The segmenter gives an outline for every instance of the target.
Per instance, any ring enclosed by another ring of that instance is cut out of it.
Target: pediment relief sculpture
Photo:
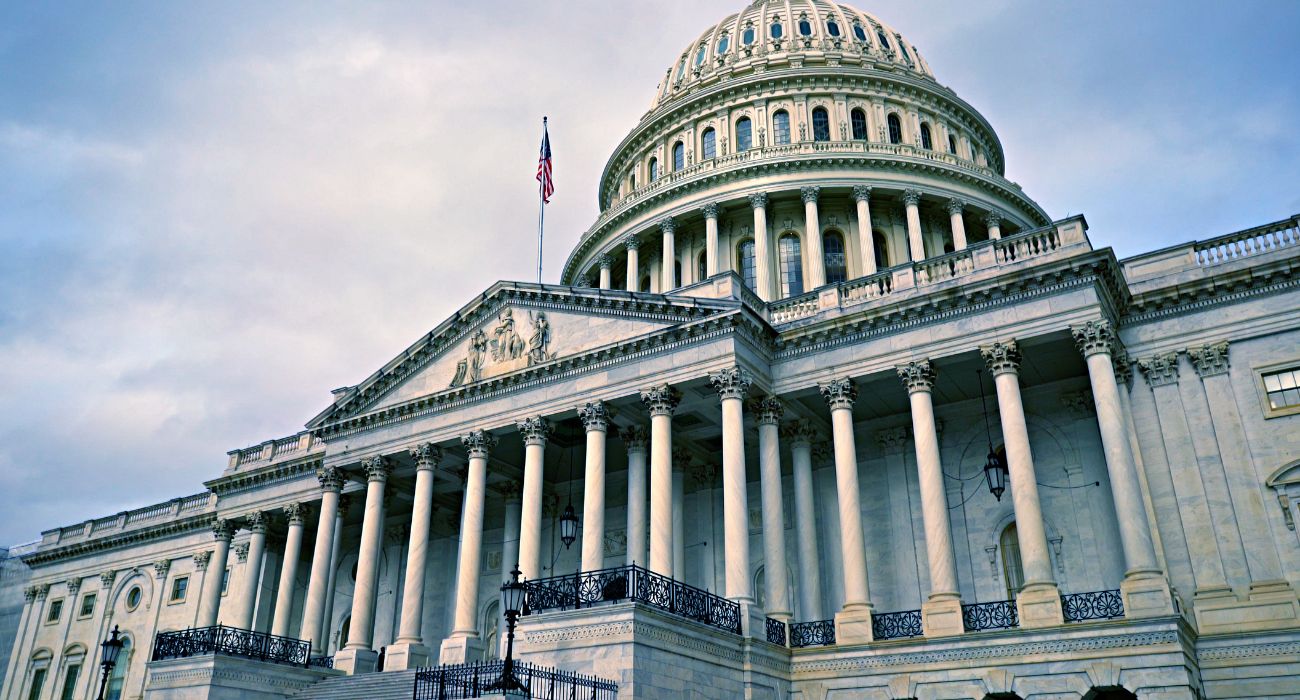
[[[500,312],[495,325],[489,333],[480,328],[471,338],[465,358],[458,361],[455,373],[449,386],[453,388],[477,382],[487,377],[547,362],[554,359],[556,355],[549,348],[552,335],[549,321],[544,312],[528,312],[529,322],[532,327],[526,341],[517,331],[512,308],[507,306]]]

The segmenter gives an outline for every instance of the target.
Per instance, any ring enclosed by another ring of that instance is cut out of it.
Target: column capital
[[[228,542],[233,538],[234,532],[234,527],[230,520],[218,518],[213,524],[212,531],[215,540],[224,540]]]
[[[35,585],[35,597],[39,600],[45,600],[52,585],[48,583]]]
[[[746,396],[749,388],[752,384],[752,375],[737,364],[709,374],[709,381],[719,394],[721,400],[732,399],[738,399],[743,400]]]
[[[607,253],[598,256],[595,261],[598,267],[602,270],[608,270],[612,268],[613,263],[613,259],[611,255]]]
[[[902,198],[906,206],[918,206],[923,193],[916,189],[908,189],[903,192]]]
[[[497,438],[492,434],[483,430],[476,430],[460,437],[462,444],[466,449],[470,458],[487,458],[490,451],[498,442]]]
[[[783,403],[775,397],[767,396],[762,398],[755,398],[750,403],[750,410],[754,414],[759,425],[777,425],[784,414],[785,408]]]
[[[932,390],[936,377],[932,364],[928,359],[918,361],[912,361],[904,365],[896,366],[896,373],[909,393],[928,392]]]
[[[980,347],[980,352],[991,373],[995,376],[1005,373],[1017,374],[1022,360],[1017,341],[1013,340],[1002,341]]]
[[[882,429],[876,432],[875,436],[878,446],[882,450],[895,450],[904,448],[912,443],[912,436],[910,428],[901,425],[896,427]]]
[[[946,203],[946,208],[950,216],[961,214],[967,203],[963,200],[959,198],[949,198]]]
[[[1113,354],[1116,341],[1116,336],[1110,321],[1104,320],[1087,321],[1083,326],[1071,326],[1070,331],[1079,350],[1085,358],[1097,354]]]
[[[577,409],[578,415],[584,426],[585,430],[589,432],[594,431],[606,432],[608,427],[612,412],[603,401],[588,402]]]
[[[852,378],[846,377],[832,380],[818,385],[819,390],[831,410],[842,409],[851,409],[857,397],[857,391],[855,383]]]
[[[66,583],[68,591],[70,596],[75,596],[81,587],[82,579],[81,577],[76,577],[69,579]],[[198,557],[198,553],[195,556],[197,563]],[[210,556],[210,552],[206,553]]]
[[[165,579],[170,569],[171,561],[170,559],[165,559],[154,562],[153,565],[155,577],[160,580]]]
[[[195,553],[193,556],[194,566],[197,571],[205,571],[211,559],[213,552],[210,550]]]
[[[643,426],[637,425],[620,428],[619,433],[620,437],[626,445],[629,451],[645,451],[648,439],[648,432]]]
[[[805,420],[795,420],[785,425],[782,430],[782,437],[792,445],[800,445],[811,446],[818,437],[818,433],[811,423]]]
[[[1125,352],[1119,352],[1112,356],[1113,367],[1116,380],[1119,385],[1127,389],[1131,389],[1133,380],[1133,368],[1134,362],[1130,355]]]
[[[664,219],[660,220],[659,225],[661,232],[667,235],[670,235],[674,233],[676,229],[676,221],[671,217],[665,217]]]
[[[806,204],[809,203],[816,203],[819,199],[821,187],[817,186],[803,186],[800,191],[802,201]]]
[[[691,476],[697,487],[712,488],[717,477],[717,470],[716,465],[705,462],[697,462],[690,465],[689,470]]]
[[[1137,359],[1137,367],[1151,388],[1178,383],[1179,377],[1178,352],[1170,352]]]
[[[290,525],[302,525],[305,521],[308,510],[307,504],[301,503],[290,503],[283,507],[284,514],[287,520]]]
[[[379,455],[362,460],[361,465],[367,476],[367,481],[374,481],[385,482],[394,469],[394,465],[390,459],[382,455]]]
[[[1000,226],[1000,225],[1004,218],[1002,213],[996,210],[991,210],[984,215],[984,221],[988,227]]]
[[[339,467],[321,467],[316,470],[316,474],[322,491],[340,491],[346,481],[346,475]]]
[[[30,602],[36,598],[38,591],[38,587],[33,585],[24,588],[24,598],[26,602]]]
[[[101,573],[99,576],[101,587],[105,590],[109,589],[115,580],[116,578],[116,572],[113,570],[109,570]]]
[[[522,497],[522,484],[517,480],[512,479],[504,482],[494,488],[507,502],[519,502]]]
[[[622,239],[623,246],[629,250],[635,250],[639,248],[640,244],[639,238],[634,233],[630,233]]]
[[[757,209],[766,207],[768,202],[768,195],[765,193],[750,194],[748,198],[752,208]]]
[[[238,563],[246,563],[249,554],[250,546],[249,542],[243,542],[238,544],[234,545],[233,550],[236,556]]]
[[[855,202],[869,201],[872,190],[871,185],[857,185],[852,188],[852,197]]]
[[[591,287],[591,280],[587,272],[581,272],[572,284],[573,287],[582,288],[587,288]]]
[[[266,534],[269,524],[269,520],[265,512],[259,511],[255,511],[244,516],[243,527],[253,533],[262,534]]]
[[[517,422],[517,428],[522,435],[525,445],[544,445],[552,432],[552,428],[547,420],[540,416],[529,417]]]
[[[336,517],[341,518],[345,517],[352,500],[352,496],[345,494],[341,494],[339,498]]]
[[[1229,341],[1221,341],[1220,342],[1193,347],[1189,347],[1186,351],[1194,369],[1201,378],[1227,373],[1230,367],[1229,354]]]
[[[417,471],[429,470],[431,471],[437,468],[443,457],[442,449],[438,446],[432,443],[422,443],[409,448],[409,453],[415,462]]]
[[[701,209],[702,215],[707,219],[711,218],[716,219],[719,213],[719,205],[715,202],[711,202],[704,205]]]
[[[642,391],[641,396],[642,401],[652,416],[659,415],[667,415],[671,416],[681,401],[682,395],[680,391],[666,383],[659,386],[651,387]]]

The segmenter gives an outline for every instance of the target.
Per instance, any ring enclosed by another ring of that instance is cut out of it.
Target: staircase
[[[301,690],[297,694],[290,696],[293,700],[411,700],[414,694],[415,670],[373,673],[329,678]]]

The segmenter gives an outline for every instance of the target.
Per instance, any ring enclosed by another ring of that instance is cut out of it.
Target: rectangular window
[[[28,700],[39,700],[45,680],[47,671],[44,667],[33,671],[32,681],[28,695]]]
[[[173,603],[177,602],[181,602],[185,600],[188,587],[188,576],[174,578],[169,598],[169,602]]]
[[[1270,411],[1282,411],[1288,409],[1300,407],[1300,368],[1265,373],[1262,377]]]
[[[80,669],[80,664],[70,664],[67,668],[61,694],[60,696],[61,700],[74,700],[75,693]]]
[[[223,574],[221,592],[222,595],[226,595],[228,591],[229,584],[231,575],[231,568],[226,568]]]
[[[56,623],[60,620],[63,603],[63,599],[51,601],[47,617],[47,623]]]
[[[83,596],[79,613],[79,617],[88,617],[93,614],[97,595],[92,593]]]

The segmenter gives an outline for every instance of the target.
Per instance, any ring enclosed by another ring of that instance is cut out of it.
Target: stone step
[[[413,696],[416,670],[374,673],[329,678],[303,689],[291,697],[295,700],[410,700]]]

